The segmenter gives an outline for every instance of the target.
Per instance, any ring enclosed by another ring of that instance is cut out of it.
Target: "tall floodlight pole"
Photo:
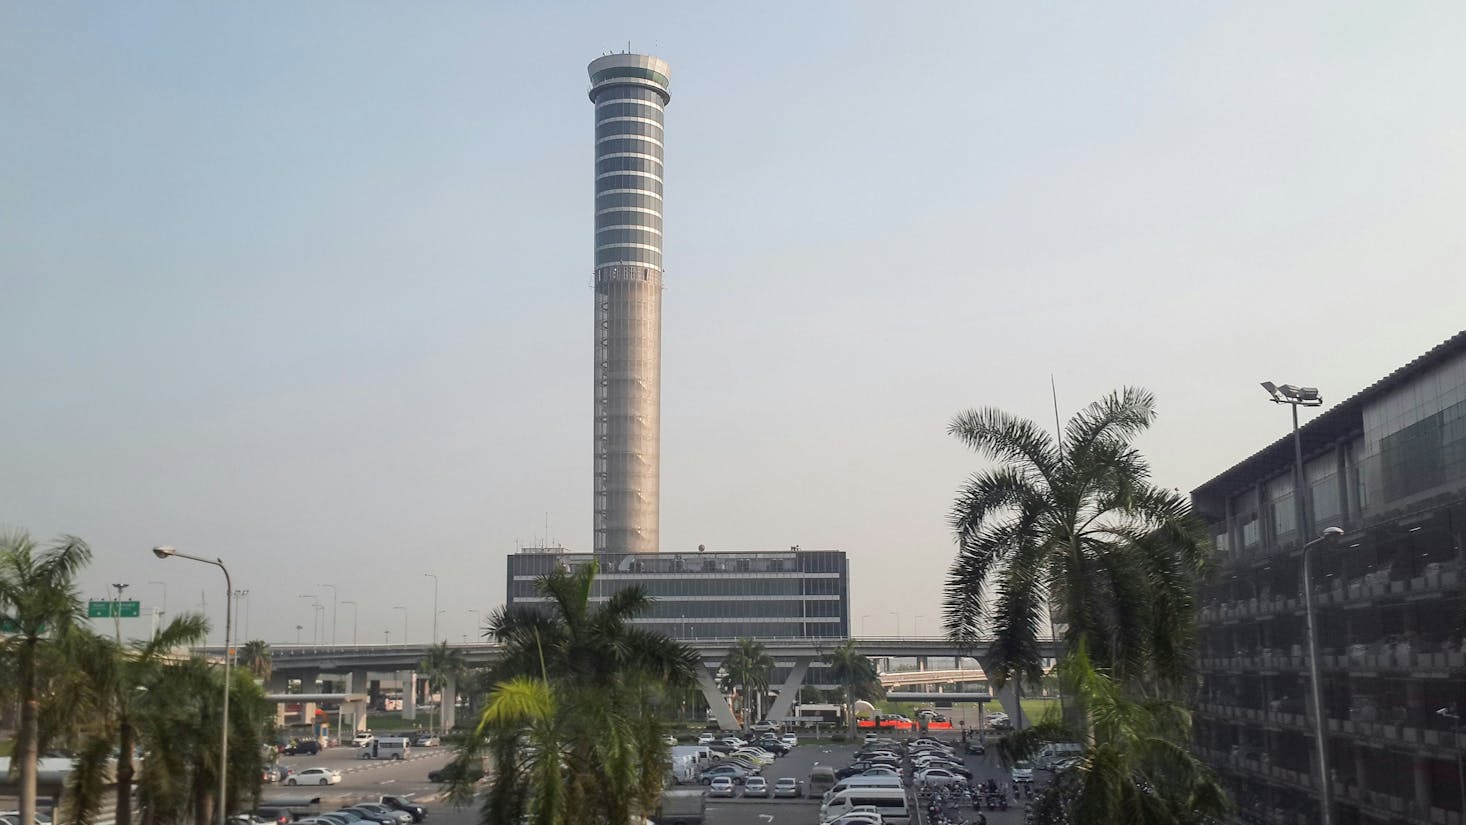
[[[123,593],[130,585],[125,583],[115,583],[110,586],[115,590],[116,594],[113,603],[113,613],[115,629],[116,642],[120,645],[120,605]]]
[[[340,603],[344,605],[350,605],[352,608],[353,629],[352,640],[353,647],[358,644],[358,638],[357,634],[358,628],[358,609],[357,602],[353,600],[342,600]]]
[[[243,627],[239,621],[239,614],[241,607],[241,603],[249,596],[249,590],[243,589],[232,591],[233,601],[233,622],[235,627]],[[230,656],[232,665],[237,664],[237,654],[233,651],[226,651],[226,655]]]
[[[212,560],[179,552],[173,547],[164,545],[153,548],[153,553],[160,559],[176,557],[216,566],[224,573],[226,588],[223,680],[224,684],[221,726],[221,754],[219,770],[219,787],[217,805],[217,825],[226,825],[227,800],[228,752],[230,678],[230,658],[229,654],[230,636],[232,629],[230,602],[232,591],[232,583],[228,569],[221,559]]]
[[[330,588],[332,591],[332,608],[331,631],[331,644],[334,646],[337,642],[338,593],[337,587],[333,584],[321,584],[320,586],[324,588]]]
[[[1273,402],[1290,405],[1292,413],[1292,430],[1294,445],[1294,494],[1296,535],[1300,536],[1302,572],[1302,587],[1309,647],[1311,691],[1315,717],[1315,743],[1317,755],[1321,813],[1320,825],[1333,825],[1332,789],[1330,775],[1327,730],[1319,664],[1318,624],[1314,608],[1310,550],[1317,544],[1335,542],[1343,530],[1331,527],[1319,538],[1304,543],[1302,539],[1312,534],[1305,502],[1306,481],[1303,463],[1298,410],[1300,406],[1322,406],[1323,400],[1317,388],[1296,386],[1291,384],[1277,385],[1270,381],[1261,383]]]
[[[670,99],[670,68],[666,62],[650,55],[612,54],[589,63],[590,97],[595,109],[594,213],[593,448],[593,550],[599,553],[656,553],[659,548],[660,360],[663,271],[663,112]]]
[[[425,572],[423,576],[432,578],[434,582],[433,623],[432,621],[433,635],[431,642],[433,644],[437,644],[438,640],[438,594],[439,580],[437,575],[433,573]]]

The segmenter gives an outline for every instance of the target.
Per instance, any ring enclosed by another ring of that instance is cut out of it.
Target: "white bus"
[[[906,789],[899,787],[858,787],[846,789],[832,795],[822,804],[820,812],[820,821],[828,821],[862,806],[873,806],[881,816],[883,822],[909,823],[911,816]]]

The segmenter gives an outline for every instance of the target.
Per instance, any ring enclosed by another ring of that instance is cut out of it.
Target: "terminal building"
[[[1312,547],[1312,593],[1318,623],[1323,715],[1336,823],[1343,825],[1463,823],[1466,741],[1466,587],[1463,583],[1463,543],[1466,539],[1466,332],[1461,333],[1310,420],[1301,428],[1306,536],[1294,516],[1294,444],[1290,433],[1195,489],[1193,506],[1211,525],[1219,569],[1202,598],[1200,660],[1202,678],[1195,725],[1198,748],[1230,787],[1242,823],[1315,823],[1320,818],[1317,755],[1305,612],[1301,595],[1301,544],[1333,526],[1344,534]],[[1280,429],[1287,428],[1287,414],[1278,411]]]
[[[836,550],[732,552],[574,553],[561,548],[529,548],[508,556],[507,605],[536,605],[547,601],[536,592],[535,581],[558,565],[569,569],[594,561],[600,565],[591,600],[602,603],[617,591],[637,584],[655,599],[648,613],[633,622],[679,640],[828,638],[841,640],[849,636],[849,571],[846,553]]]
[[[602,603],[622,589],[638,585],[654,598],[649,610],[631,623],[692,644],[702,652],[704,667],[699,681],[711,712],[725,729],[741,728],[716,680],[724,656],[738,638],[766,641],[808,640],[808,653],[796,656],[775,656],[771,684],[774,696],[764,710],[768,718],[785,718],[803,685],[834,688],[818,652],[833,648],[849,637],[849,571],[846,553],[836,550],[753,551],[749,552],[576,553],[560,548],[527,548],[508,556],[506,605],[548,608],[547,599],[538,592],[535,582],[558,566],[569,570],[593,562],[600,566],[591,593],[592,603]]]

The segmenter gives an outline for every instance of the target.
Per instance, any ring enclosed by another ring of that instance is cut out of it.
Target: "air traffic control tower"
[[[659,58],[635,54],[613,54],[590,62],[590,98],[595,107],[594,378],[594,550],[599,553],[655,553],[659,547],[660,382],[663,198],[663,127],[665,106],[670,101],[670,67]]]

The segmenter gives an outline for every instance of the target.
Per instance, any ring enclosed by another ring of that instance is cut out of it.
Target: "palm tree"
[[[1195,592],[1206,565],[1205,540],[1184,496],[1151,484],[1148,463],[1131,443],[1155,419],[1155,399],[1143,389],[1126,388],[1086,407],[1069,420],[1059,441],[1034,422],[991,408],[963,412],[953,419],[948,431],[1000,466],[974,474],[959,492],[950,517],[959,547],[946,584],[945,614],[948,636],[965,647],[974,647],[989,633],[983,665],[996,685],[1018,677],[1036,681],[1042,677],[1039,636],[1046,621],[1058,624],[1068,650],[1083,642],[1099,664],[1111,669],[1120,682],[1151,688],[1182,688],[1192,671],[1195,645]]]
[[[1123,822],[1141,825],[1210,825],[1224,821],[1232,805],[1213,773],[1190,751],[1191,729],[1189,712],[1178,702],[1164,699],[1134,700],[1126,696],[1125,687],[1091,666],[1083,641],[1062,665],[1065,681],[1074,687],[1074,694],[1090,723],[1090,739],[1076,768],[1058,773],[1034,804],[1035,821],[1044,825],[1080,822]],[[1053,720],[999,740],[999,752],[1004,761],[1031,756],[1041,742],[1072,740],[1079,733]]]
[[[750,638],[742,638],[726,654],[722,667],[720,686],[724,691],[739,691],[743,713],[741,717],[745,728],[750,724],[750,700],[755,695],[761,695],[768,690],[775,663],[762,643]]]
[[[884,694],[877,669],[870,658],[859,652],[853,641],[847,641],[823,657],[823,661],[829,666],[830,678],[842,686],[845,701],[848,733],[853,737],[856,729],[855,702],[860,699],[873,700],[881,698]]]
[[[430,692],[442,692],[450,682],[458,683],[467,671],[467,666],[461,651],[451,649],[446,640],[428,648],[426,657],[419,663],[419,668],[427,677]],[[441,710],[435,711],[433,727],[437,727],[436,720],[441,717]]]
[[[116,748],[116,821],[131,822],[133,785],[136,774],[133,757],[141,726],[148,724],[146,694],[169,674],[170,658],[177,650],[204,641],[208,630],[208,621],[198,614],[185,613],[177,616],[148,639],[125,645],[82,629],[70,635],[65,644],[72,666],[86,678],[73,682],[57,703],[67,715],[79,719],[78,707],[93,708],[93,723],[81,744],[81,753],[108,755]],[[82,759],[71,775],[72,796],[71,813],[77,822],[89,822],[97,810],[89,802],[100,801],[100,790],[108,784],[105,761]]]
[[[240,656],[246,669],[252,673],[255,678],[263,682],[268,682],[273,670],[272,655],[269,644],[262,640],[252,640],[245,643],[240,651]]]
[[[37,676],[38,662],[58,637],[64,634],[83,616],[81,602],[74,586],[76,575],[91,559],[91,550],[80,538],[64,536],[45,549],[39,549],[24,532],[0,536],[0,624],[8,634],[0,637],[0,654],[17,673],[21,716],[13,755],[19,774],[19,818],[22,823],[34,821],[37,790],[39,693]]]
[[[622,825],[656,809],[665,773],[668,693],[694,683],[700,663],[696,652],[676,641],[628,623],[647,609],[651,600],[638,586],[616,591],[598,605],[591,600],[598,565],[592,562],[570,571],[557,569],[536,583],[549,608],[543,611],[522,605],[498,610],[489,622],[491,635],[505,646],[502,659],[492,668],[490,696],[473,734],[461,746],[456,760],[465,767],[491,756],[496,771],[483,803],[483,822],[532,822],[538,825]],[[465,801],[474,797],[472,782],[460,780],[449,785],[449,798]]]

